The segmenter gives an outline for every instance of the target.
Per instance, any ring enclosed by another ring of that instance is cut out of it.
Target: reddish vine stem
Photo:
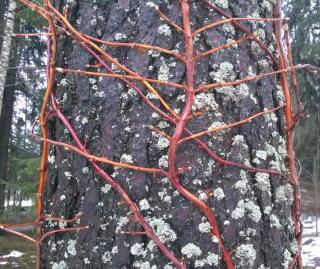
[[[97,173],[116,190],[126,204],[131,210],[143,228],[144,228],[145,232],[155,243],[167,258],[171,260],[175,266],[180,269],[184,269],[186,268],[184,264],[174,256],[174,255],[160,240],[156,235],[144,217],[141,213],[137,206],[131,199],[127,193],[122,187],[122,186],[118,183],[107,173],[93,160],[88,159]],[[83,144],[78,137],[74,129],[66,118],[62,113],[52,95],[52,102],[53,108],[56,113],[58,118],[68,130],[72,138],[80,150],[88,154],[87,149],[86,149]]]
[[[183,22],[183,33],[185,41],[186,61],[186,85],[188,89],[186,96],[186,101],[181,117],[177,123],[176,128],[171,138],[170,142],[168,158],[169,176],[170,181],[173,186],[187,199],[201,210],[208,220],[212,228],[211,233],[217,237],[219,242],[219,247],[222,253],[223,259],[228,269],[233,269],[234,267],[231,257],[227,249],[225,248],[216,218],[212,210],[209,206],[186,189],[181,183],[177,174],[176,163],[176,158],[178,143],[183,133],[185,124],[192,110],[192,106],[195,99],[194,81],[195,71],[195,63],[193,42],[190,18],[188,0],[180,0]]]
[[[248,35],[259,45],[261,49],[265,51],[267,55],[268,55],[275,65],[278,65],[278,61],[277,60],[266,44],[265,44],[260,40],[249,30],[245,27],[241,25],[238,21],[234,20],[236,21],[231,21],[231,24],[242,31]],[[219,14],[224,17],[228,19],[232,19],[232,16],[228,14],[223,10],[207,0],[201,0],[201,2],[205,3],[208,7],[214,10]]]
[[[159,15],[170,25],[183,34],[185,42],[185,54],[176,53],[166,49],[146,44],[113,42],[103,41],[93,37],[82,34],[73,27],[67,19],[68,9],[62,14],[53,7],[49,0],[44,0],[44,7],[40,7],[28,0],[19,0],[46,18],[49,24],[48,37],[48,85],[44,98],[40,114],[40,123],[42,134],[43,147],[39,188],[38,193],[38,216],[37,223],[48,219],[67,222],[66,220],[52,217],[48,218],[41,216],[42,210],[42,195],[46,174],[45,174],[49,143],[66,147],[80,154],[90,162],[97,173],[113,187],[120,195],[125,204],[129,207],[145,231],[129,231],[123,233],[135,235],[147,235],[155,242],[163,253],[179,268],[186,268],[184,263],[173,255],[154,233],[136,205],[120,185],[95,162],[100,162],[116,165],[124,168],[153,173],[161,173],[168,176],[173,186],[187,199],[200,209],[207,218],[212,227],[211,234],[217,236],[225,265],[229,269],[234,267],[231,257],[232,253],[225,248],[216,218],[211,208],[186,189],[181,183],[178,176],[182,170],[176,167],[176,154],[180,142],[186,140],[193,140],[213,159],[221,165],[233,166],[253,172],[260,172],[284,176],[281,172],[272,170],[260,169],[221,159],[202,141],[198,138],[200,134],[194,134],[186,128],[186,122],[195,115],[191,113],[196,93],[211,88],[236,85],[279,73],[286,98],[286,106],[285,113],[287,125],[288,145],[288,160],[290,172],[290,182],[295,188],[295,202],[293,212],[298,243],[300,244],[299,237],[299,201],[298,179],[294,174],[294,154],[292,146],[294,121],[291,109],[291,98],[287,80],[287,72],[290,70],[293,78],[295,69],[308,68],[314,71],[319,71],[314,67],[293,65],[292,57],[289,56],[289,68],[283,51],[280,32],[282,19],[279,14],[274,18],[233,18],[217,7],[206,0],[201,1],[227,19],[209,25],[192,32],[189,11],[189,5],[187,0],[180,0],[183,22],[183,28],[176,24],[156,7]],[[161,169],[142,167],[111,161],[105,158],[89,154],[84,145],[78,137],[74,129],[62,113],[53,95],[53,88],[55,77],[55,71],[81,74],[113,77],[119,79],[137,92],[147,105],[176,127],[172,136],[166,136],[170,140],[169,153],[169,173]],[[202,57],[229,47],[250,38],[259,44],[266,52],[274,63],[278,64],[276,59],[266,45],[262,42],[250,31],[237,22],[250,20],[265,21],[276,21],[277,46],[280,53],[279,64],[279,70],[231,82],[215,83],[206,85],[202,85],[195,89],[194,83],[195,67],[195,62]],[[186,85],[182,85],[143,77],[120,63],[114,58],[99,47],[96,42],[115,47],[129,47],[144,50],[156,50],[182,61],[186,66]],[[99,66],[106,68],[111,74],[104,73],[63,69],[55,67],[57,44],[57,28],[81,44],[83,48],[99,62]],[[230,23],[242,30],[247,35],[236,41],[218,47],[195,56],[192,40],[194,35],[224,23]],[[156,83],[184,90],[187,98],[182,114],[178,115],[149,83]],[[49,116],[56,116],[69,131],[76,146],[70,145],[64,142],[54,141],[47,138],[46,122]],[[147,89],[158,97],[162,106],[167,110],[169,115],[148,99],[140,88],[130,80],[140,81]],[[44,234],[39,229],[39,237],[36,241],[37,247],[37,266],[40,266],[40,247],[43,240],[48,236],[62,230],[53,230]],[[217,131],[243,124],[260,115],[279,109],[280,107],[259,113],[241,121],[210,131]],[[128,74],[116,74],[106,62],[114,64]],[[298,251],[290,265],[290,269],[297,262],[301,259]],[[67,228],[62,231],[86,229],[87,227]],[[50,97],[54,113],[47,109]],[[56,25],[54,21],[61,23],[61,27]],[[184,133],[190,135],[181,139]]]
[[[223,159],[218,156],[202,141],[197,138],[193,140],[196,141],[201,149],[203,149],[212,159],[218,163],[223,166],[231,166],[257,173],[265,173],[273,175],[277,175],[284,176],[281,172],[275,170],[269,169],[263,169],[257,168],[239,163],[238,163]],[[164,112],[148,99],[139,88],[137,85],[123,78],[120,78],[121,81],[128,85],[135,90],[148,106],[150,106],[153,110],[159,114],[165,119],[170,122],[176,125],[177,123],[177,119],[169,115]],[[81,42],[82,47],[92,55],[103,67],[107,69],[110,73],[115,74],[115,72],[102,60],[100,56],[87,46],[85,43]],[[191,136],[194,134],[184,126],[184,131]]]
[[[255,114],[249,117],[230,124],[228,124],[213,128],[210,128],[205,131],[203,131],[193,135],[194,136],[189,136],[181,139],[179,142],[179,144],[189,140],[209,134],[214,132],[218,132],[238,126],[248,123],[249,123],[254,119],[263,115],[265,115],[276,111],[284,107],[286,105],[284,104],[277,107],[261,112]]]
[[[294,126],[299,120],[299,119],[303,117],[303,106],[301,101],[299,97],[299,90],[296,72],[296,69],[294,68],[294,64],[292,55],[290,42],[289,37],[289,33],[288,24],[285,24],[285,30],[284,28],[285,33],[285,37],[287,50],[288,59],[291,70],[291,76],[292,86],[294,90],[296,102],[297,109],[297,113],[294,117]]]
[[[285,99],[286,104],[285,109],[286,131],[287,135],[287,158],[289,170],[289,180],[292,186],[293,186],[294,198],[292,210],[292,218],[293,218],[295,234],[298,246],[298,249],[291,262],[289,268],[294,268],[296,264],[299,269],[302,269],[303,267],[301,255],[302,237],[301,222],[300,218],[301,206],[301,197],[299,183],[299,177],[295,163],[294,140],[294,114],[292,110],[291,95],[288,81],[288,77],[287,73],[280,73],[280,81],[284,93]],[[288,69],[288,63],[286,58],[282,41],[282,26],[281,22],[275,22],[275,33],[277,50],[279,51],[279,69]],[[274,17],[280,17],[281,11],[281,0],[277,0],[274,9]],[[292,65],[290,68],[291,72],[293,70]]]

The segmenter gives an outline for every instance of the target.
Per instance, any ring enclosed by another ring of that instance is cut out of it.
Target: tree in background
[[[41,42],[39,37],[35,37],[23,39],[12,33],[6,33],[12,38],[10,49],[4,50],[3,54],[8,56],[5,52],[9,52],[8,65],[5,61],[3,65],[4,71],[0,73],[5,77],[5,84],[3,85],[3,99],[0,117],[0,124],[1,128],[0,137],[0,212],[3,213],[5,200],[9,201],[15,193],[19,196],[24,195],[28,196],[36,191],[35,165],[38,161],[37,156],[39,153],[39,145],[30,137],[31,125],[38,112],[38,106],[36,105],[41,97],[44,85],[41,80],[44,79],[43,59],[38,55],[43,55],[45,48]],[[23,6],[19,5],[14,11],[15,15],[14,30],[9,27],[14,33],[25,32],[36,32],[41,30],[43,20],[38,17],[34,17],[30,10]],[[26,163],[30,164],[30,176],[22,176]],[[1,19],[4,20],[8,13],[4,5],[1,10],[2,14]],[[26,188],[17,187],[17,182],[25,181]],[[10,210],[7,207],[7,214]],[[30,185],[35,186],[30,189]],[[43,75],[41,79],[41,71]]]
[[[306,212],[310,213],[314,213],[317,220],[320,203],[318,198],[319,194],[319,175],[317,171],[319,171],[319,153],[320,135],[319,131],[320,121],[320,80],[319,76],[315,76],[308,72],[299,72],[300,93],[304,106],[305,117],[297,128],[296,133],[296,145],[297,155],[301,164],[303,186],[306,190],[306,194],[303,200]],[[290,17],[289,26],[292,43],[292,49],[294,58],[296,63],[308,63],[318,66],[320,65],[320,1],[294,0],[296,1],[289,1],[285,7],[286,16]],[[314,195],[310,195],[313,191]]]

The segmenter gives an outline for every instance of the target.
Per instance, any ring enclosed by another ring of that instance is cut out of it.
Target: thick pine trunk
[[[90,224],[90,230],[57,234],[44,243],[42,250],[42,268],[175,268],[146,235],[127,235],[122,232],[143,230],[117,193],[107,185],[84,158],[63,148],[51,147],[44,199],[44,213],[69,218],[82,211],[81,224]],[[224,245],[228,249],[237,268],[287,268],[295,251],[295,240],[291,217],[292,189],[283,177],[252,172],[214,162],[196,142],[190,141],[179,146],[176,159],[178,167],[191,168],[179,176],[180,183],[210,206],[217,218]],[[161,118],[131,89],[117,79],[68,75],[60,77],[57,82],[56,93],[62,111],[68,118],[82,140],[87,142],[87,148],[90,153],[147,167],[160,167],[166,169],[169,142],[147,126],[154,126],[171,135],[175,132],[175,126]],[[199,209],[183,197],[170,183],[166,177],[103,166],[128,193],[157,234],[169,249],[190,268],[225,268],[216,238],[209,235],[207,220]],[[135,0],[99,1],[79,0],[70,4],[70,19],[80,32],[110,41],[147,43],[183,52],[185,48],[185,40],[182,34],[169,27],[160,19],[151,2]],[[285,172],[285,136],[283,115],[281,111],[260,117],[245,125],[200,138],[215,152],[224,159],[264,169],[271,168]],[[194,117],[185,125],[195,133],[222,124],[235,122],[259,112],[278,106],[282,102],[281,93],[276,77],[268,77],[234,87],[225,87],[197,95],[193,107],[193,112],[200,111],[206,112]],[[196,65],[195,84],[234,80],[274,70],[273,65],[264,51],[253,41],[247,41],[202,59]],[[106,49],[122,63],[144,76],[180,83],[185,82],[186,70],[184,65],[163,54],[124,48]],[[272,1],[244,0],[212,1],[235,17],[272,17]],[[60,39],[58,65],[65,68],[87,70],[87,64],[96,64],[92,57],[79,45],[67,38]],[[227,24],[195,36],[194,48],[198,51],[205,51],[242,37],[244,33]],[[199,1],[189,1],[192,26],[195,29],[222,18]],[[185,106],[186,96],[182,91],[162,86],[157,88],[162,97],[180,114]],[[257,31],[260,38],[274,51],[273,23],[241,22],[252,31]],[[169,18],[183,26],[180,2],[175,0],[154,1]],[[72,143],[70,136],[59,120],[52,120],[49,125],[51,138]],[[162,108],[157,98],[148,93],[149,99]],[[146,95],[147,90],[138,82]]]

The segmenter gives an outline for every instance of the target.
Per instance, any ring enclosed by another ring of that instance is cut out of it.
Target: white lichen
[[[192,108],[193,111],[208,109],[209,110],[216,110],[218,109],[218,105],[215,100],[214,94],[212,93],[199,93],[201,94],[197,94],[193,105]]]
[[[130,251],[131,254],[135,256],[140,256],[145,257],[147,252],[144,247],[144,243],[135,243],[135,244],[131,246]]]
[[[202,233],[208,233],[210,232],[212,228],[209,222],[203,222],[205,223],[200,223],[198,227],[199,227],[199,231]]]
[[[222,8],[227,9],[229,6],[229,1],[227,0],[209,0],[209,2],[210,2],[217,5],[218,6]]]
[[[121,216],[117,223],[116,232],[117,233],[119,233],[122,229],[122,227],[129,223],[129,221],[128,217],[124,216],[122,218]]]
[[[55,162],[55,156],[53,155],[48,155],[48,161],[50,164],[54,164]]]
[[[146,219],[153,230],[158,237],[160,241],[164,243],[168,242],[172,242],[176,240],[177,238],[177,236],[175,232],[170,226],[170,225],[161,218],[157,218],[153,217],[151,218],[146,218]]]
[[[167,168],[168,166],[168,155],[165,155],[161,156],[161,157],[158,162],[159,167],[162,168]]]
[[[88,118],[87,117],[83,117],[81,121],[81,122],[83,125],[87,123],[88,123]]]
[[[293,200],[293,190],[290,184],[285,184],[287,185],[283,185],[277,188],[276,192],[276,196],[275,201],[280,204],[282,203],[287,205],[292,204]]]
[[[242,268],[253,268],[256,258],[256,252],[252,244],[243,244],[238,247],[235,253],[235,257],[240,260],[239,261],[238,265],[243,266],[245,266]]]
[[[250,200],[246,202],[242,199],[238,202],[238,203],[236,208],[232,211],[231,216],[234,219],[240,219],[244,217],[245,213],[247,213],[249,217],[252,221],[256,222],[260,221],[261,217],[261,212],[259,206],[257,206],[254,202]]]
[[[71,238],[68,242],[67,249],[67,251],[70,255],[75,256],[77,254],[76,247],[76,240],[71,240]]]
[[[164,82],[169,81],[170,73],[170,67],[166,62],[163,57],[162,59],[161,57],[161,64],[158,71],[158,80],[164,81],[166,81]]]
[[[206,193],[205,192],[201,192],[198,197],[199,199],[203,201],[207,201],[208,197]]]
[[[70,179],[72,176],[71,172],[66,171],[65,173],[64,171],[64,175],[68,178],[66,179]]]
[[[231,216],[232,218],[237,220],[238,219],[243,218],[245,213],[245,204],[244,200],[240,200],[238,203],[236,209],[232,211]]]
[[[256,173],[255,177],[256,183],[257,181],[256,185],[261,192],[270,196],[271,196],[271,186],[269,178],[270,177],[269,174],[263,173]]]
[[[123,154],[120,159],[121,162],[128,163],[133,163],[133,160],[132,155],[124,154]]]
[[[222,200],[225,196],[223,189],[219,188],[215,189],[213,192],[213,196],[218,200]]]
[[[141,211],[145,210],[149,210],[150,208],[149,201],[148,203],[147,199],[142,199],[144,200],[140,200],[139,205],[139,207]]]
[[[115,36],[115,40],[123,40],[127,38],[127,35],[123,33],[116,33]]]
[[[83,167],[82,170],[83,175],[84,174],[88,174],[89,172],[89,168],[87,167]]]
[[[101,191],[106,194],[111,190],[112,186],[108,184],[105,184],[105,186],[101,187]]]
[[[250,186],[248,180],[246,171],[242,170],[240,172],[240,179],[242,180],[238,180],[233,187],[238,190],[239,190],[241,194],[244,194],[250,190]]]
[[[170,142],[167,138],[160,136],[157,143],[157,147],[160,149],[164,149],[168,147],[169,147],[170,143]]]
[[[172,34],[171,28],[166,24],[161,24],[163,25],[159,26],[158,31],[158,33],[165,36],[170,37]]]
[[[282,225],[281,225],[279,220],[277,216],[273,214],[271,214],[270,217],[270,227],[274,227],[278,229],[281,229]]]
[[[282,265],[284,269],[288,269],[291,261],[292,260],[292,256],[289,250],[288,249],[284,249],[286,250],[283,253],[283,261]]]
[[[52,265],[52,269],[67,269],[68,267],[65,261],[61,261],[58,263],[53,263]]]
[[[190,259],[191,258],[196,257],[201,255],[202,253],[201,249],[196,245],[192,243],[188,243],[188,244],[183,247],[182,247],[181,251],[182,255],[183,255]]]

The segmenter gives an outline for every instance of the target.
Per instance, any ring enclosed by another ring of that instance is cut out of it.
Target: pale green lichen
[[[210,76],[214,81],[219,82],[232,81],[236,79],[236,73],[234,72],[234,68],[232,64],[228,62],[225,62],[221,63],[218,70],[217,71],[213,71],[209,73]]]

